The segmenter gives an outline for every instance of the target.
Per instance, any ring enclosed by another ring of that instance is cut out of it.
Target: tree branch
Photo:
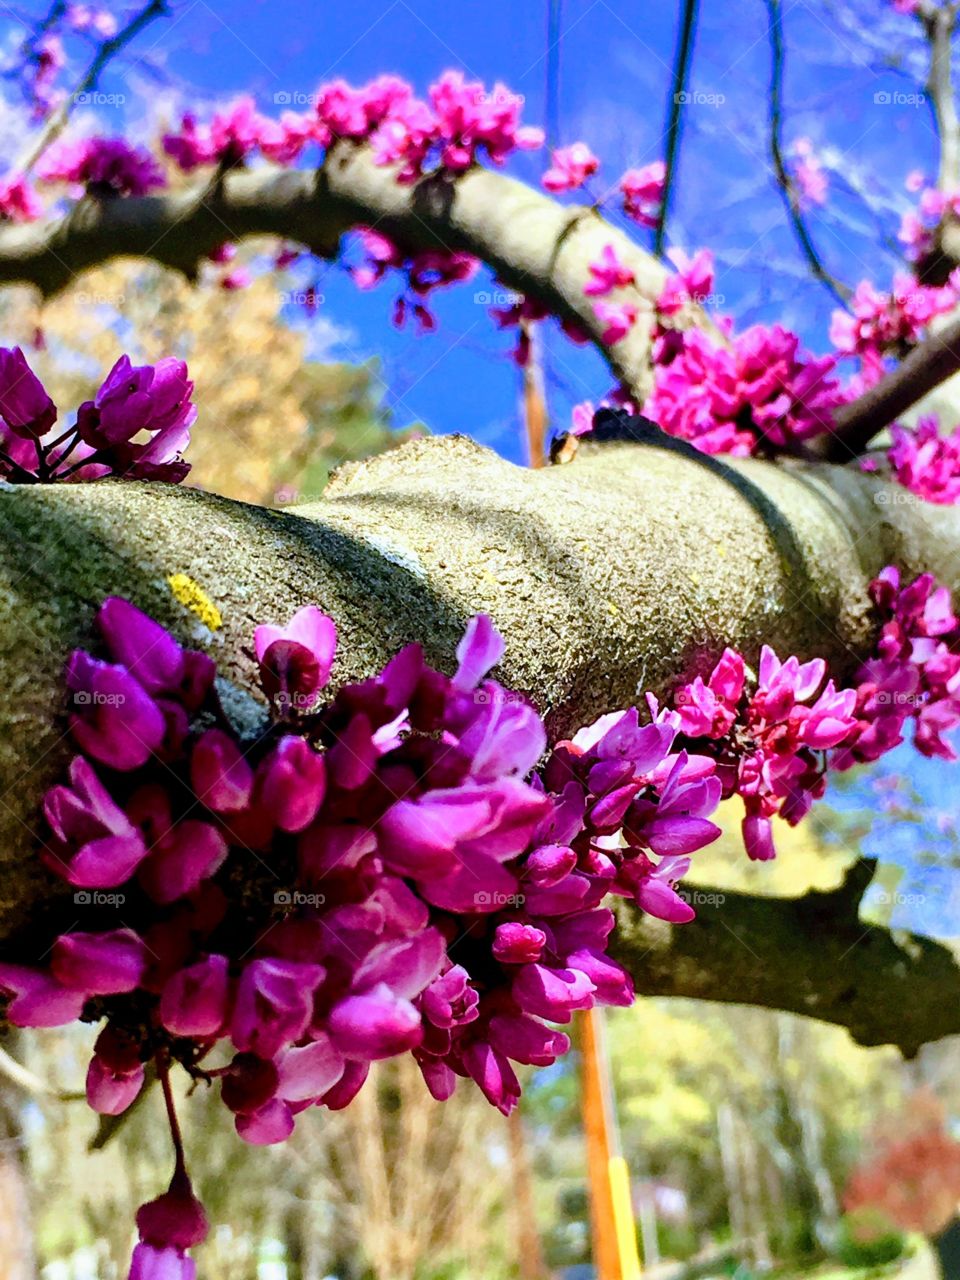
[[[639,993],[749,1004],[801,1014],[846,1027],[857,1042],[867,1046],[893,1044],[912,1057],[924,1043],[960,1033],[960,963],[950,948],[925,937],[865,924],[857,916],[864,864],[857,865],[841,889],[784,900],[689,885],[697,905],[697,920],[677,927],[631,911],[622,911],[612,952],[633,973]],[[873,864],[865,864],[868,879]]]
[[[653,304],[668,275],[663,266],[589,207],[564,205],[505,175],[477,167],[456,180],[428,179],[414,186],[398,185],[394,170],[376,165],[366,149],[342,142],[332,149],[319,172],[266,169],[230,172],[214,183],[202,182],[163,196],[81,201],[63,218],[54,222],[0,226],[0,283],[31,283],[49,297],[81,272],[123,254],[150,258],[193,277],[210,251],[225,241],[256,235],[274,235],[302,243],[321,256],[334,257],[342,234],[356,226],[373,226],[408,249],[439,247],[470,252],[489,265],[507,286],[539,297],[558,317],[576,322],[602,350],[615,376],[641,399],[649,388],[651,306],[622,341],[607,349],[600,340],[603,328],[582,288],[591,278],[587,267],[609,243],[635,274],[637,287],[622,291],[626,299]],[[711,327],[701,312],[694,312],[691,321]]]
[[[699,10],[699,0],[681,0],[681,14],[674,57],[665,128],[666,145],[663,195],[656,222],[654,251],[658,259],[664,255],[667,224],[678,162],[682,130],[682,112],[687,100],[687,91]]]
[[[63,131],[78,100],[97,87],[101,75],[110,61],[130,43],[151,22],[169,12],[167,0],[150,0],[143,8],[134,14],[122,29],[99,45],[94,56],[72,91],[48,118],[36,139],[32,141],[27,150],[12,166],[14,174],[28,174],[46,149]],[[43,25],[49,27],[52,23],[49,17]]]
[[[932,333],[874,386],[836,412],[833,430],[810,443],[812,450],[830,461],[846,462],[863,454],[874,437],[913,405],[960,369],[960,320],[954,320],[938,331]]]
[[[953,192],[960,183],[960,119],[957,112],[952,75],[952,40],[956,24],[956,6],[953,2],[923,6],[918,15],[924,27],[930,47],[930,64],[927,87],[933,104],[940,146],[940,160],[937,186],[943,192]]]
[[[772,165],[785,210],[802,253],[815,279],[824,285],[839,304],[845,308],[851,292],[848,286],[834,277],[826,267],[813,241],[803,215],[796,185],[786,166],[782,142],[783,116],[783,80],[785,56],[783,33],[781,0],[766,0],[768,15],[768,33],[771,51],[771,69],[769,95],[769,140]]]
[[[534,698],[555,737],[710,666],[727,643],[754,659],[762,641],[802,657],[823,654],[841,679],[861,661],[873,637],[867,582],[888,562],[911,574],[928,569],[954,588],[960,587],[960,509],[888,501],[896,489],[870,476],[822,464],[780,467],[750,459],[727,465],[666,437],[660,445],[583,445],[574,463],[538,471],[517,467],[460,437],[421,440],[338,474],[323,501],[277,513],[186,488],[125,482],[0,488],[0,870],[0,950],[24,962],[39,959],[54,933],[77,923],[72,892],[42,869],[38,856],[41,794],[62,775],[71,748],[64,732],[63,664],[72,647],[90,644],[93,613],[107,594],[123,595],[217,657],[228,712],[243,726],[258,696],[247,650],[255,623],[286,618],[307,601],[320,604],[336,621],[340,639],[334,683],[367,677],[408,641],[422,641],[429,660],[449,671],[465,620],[476,611],[490,612],[507,643],[499,679]],[[896,954],[880,931],[873,951],[850,947],[852,924],[833,941],[820,936],[817,915],[764,903],[764,915],[751,915],[751,949],[764,961],[746,984],[751,952],[732,970],[729,956],[704,944],[694,963],[679,963],[704,921],[678,933],[675,966],[667,954],[660,971],[635,958],[641,989],[797,1006],[803,992],[803,1011],[845,1021],[840,976]],[[906,1026],[941,1017],[942,1033],[953,1029],[949,985],[911,988]],[[186,573],[223,615],[214,634],[173,594],[168,578]],[[861,1003],[853,999],[849,1022],[859,1035],[905,1041],[894,1021],[871,1030]],[[739,930],[739,916],[716,916]],[[782,956],[773,940],[785,929]]]

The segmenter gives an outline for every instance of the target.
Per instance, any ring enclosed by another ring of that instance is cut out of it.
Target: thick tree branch
[[[105,201],[83,200],[58,221],[0,227],[0,284],[30,283],[48,297],[66,286],[77,274],[120,256],[151,258],[193,278],[209,253],[225,241],[268,234],[301,243],[321,256],[335,256],[343,233],[358,226],[375,226],[408,248],[442,247],[470,252],[488,264],[508,286],[540,297],[556,315],[577,322],[602,352],[615,376],[642,402],[650,386],[650,308],[623,341],[605,348],[591,302],[582,289],[590,278],[588,267],[610,242],[635,274],[637,285],[613,296],[653,304],[668,275],[661,264],[594,211],[583,206],[566,206],[503,174],[477,168],[453,182],[429,180],[413,187],[398,185],[392,170],[375,165],[365,149],[340,143],[320,171],[239,171],[162,196]],[[960,367],[960,326],[950,326],[929,338],[879,385],[837,413],[837,430],[823,440],[822,453],[839,462],[857,455],[880,429]],[[692,307],[687,321],[711,329],[704,313]]]
[[[865,1045],[894,1044],[910,1057],[926,1042],[960,1033],[960,961],[949,948],[925,937],[863,924],[857,917],[858,894],[849,892],[849,884],[833,892],[811,892],[796,899],[778,899],[692,886],[687,890],[697,904],[698,918],[686,926],[672,926],[649,917],[622,911],[614,946],[615,955],[635,976],[638,991],[647,995],[674,996],[756,1005],[807,1015],[848,1028],[855,1041]]]
[[[650,388],[649,343],[653,304],[668,274],[656,260],[587,206],[567,206],[505,175],[478,167],[454,181],[428,179],[413,187],[398,184],[392,169],[375,165],[366,149],[343,143],[333,148],[319,172],[268,169],[230,172],[215,182],[194,183],[176,193],[136,199],[82,200],[61,221],[0,227],[0,283],[34,283],[46,296],[55,293],[82,271],[121,255],[150,258],[193,277],[209,252],[224,242],[265,233],[300,242],[321,256],[334,256],[343,233],[356,226],[373,226],[409,249],[436,247],[468,251],[489,265],[508,287],[537,295],[558,317],[576,322],[602,350],[615,376],[640,397]],[[625,339],[606,350],[600,340],[603,328],[582,288],[591,279],[588,267],[610,243],[635,274],[637,286],[618,291],[612,299],[645,303],[649,306]],[[708,323],[699,311],[690,315],[699,323]]]
[[[70,748],[64,734],[63,663],[72,646],[90,643],[92,615],[107,594],[124,595],[218,658],[229,712],[242,722],[256,697],[247,649],[255,622],[286,619],[302,603],[317,602],[335,618],[340,637],[335,682],[367,676],[407,641],[421,640],[430,659],[449,670],[464,620],[478,610],[490,612],[508,643],[499,678],[532,696],[559,735],[709,665],[728,642],[754,658],[761,641],[802,656],[823,653],[841,678],[859,662],[873,634],[866,584],[885,563],[897,562],[908,575],[926,568],[960,588],[960,510],[888,501],[897,490],[872,477],[822,464],[779,467],[749,459],[728,465],[678,444],[584,446],[573,464],[537,471],[517,467],[461,438],[424,440],[342,472],[323,501],[279,513],[184,488],[128,483],[0,488],[0,946],[27,961],[40,957],[54,928],[76,923],[71,891],[42,871],[36,852],[42,791],[62,773]],[[708,912],[677,939],[675,975],[667,951],[660,970],[634,953],[641,990],[783,1004],[851,1025],[859,1036],[902,1043],[955,1030],[957,1003],[939,952],[932,949],[905,1004],[917,1033],[899,1031],[905,1012],[882,1003],[871,1025],[862,999],[851,999],[847,1018],[842,982],[871,993],[876,957],[894,964],[896,944],[879,930],[869,947],[853,946],[852,923],[834,939],[826,913],[772,903],[755,908],[731,895],[727,926],[750,924],[751,949],[763,963],[704,947],[680,964],[705,917],[715,938],[727,935]],[[212,633],[171,588],[170,575],[185,575],[219,609],[223,624]]]

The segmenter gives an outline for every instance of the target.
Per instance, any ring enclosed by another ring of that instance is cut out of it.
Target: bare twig
[[[0,1047],[0,1075],[22,1091],[35,1098],[59,1101],[77,1101],[85,1098],[85,1093],[81,1091],[66,1091],[58,1089],[25,1067]]]
[[[766,0],[769,18],[768,29],[771,51],[770,105],[769,138],[771,159],[778,187],[789,219],[800,248],[815,279],[825,286],[839,304],[845,308],[852,292],[846,284],[836,278],[826,267],[814,243],[803,215],[796,185],[787,168],[783,152],[782,138],[783,124],[783,84],[785,53],[783,33],[781,0]]]
[[[679,149],[682,133],[682,109],[687,99],[687,90],[699,9],[699,0],[681,0],[682,8],[674,59],[669,98],[667,105],[665,134],[666,138],[664,188],[655,231],[655,253],[661,258],[664,251],[668,218],[679,154]]]
[[[157,18],[169,12],[167,0],[149,0],[142,10],[137,12],[126,25],[113,36],[101,43],[89,65],[72,91],[50,116],[37,137],[13,167],[15,172],[28,174],[45,150],[62,132],[78,99],[96,88],[100,77],[109,62],[148,25]]]

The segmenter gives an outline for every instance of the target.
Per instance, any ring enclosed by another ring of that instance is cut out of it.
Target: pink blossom
[[[87,997],[85,992],[63,986],[49,973],[15,964],[0,963],[0,992],[11,997],[6,1007],[6,1017],[12,1025],[24,1027],[50,1027],[64,1025],[79,1018]]]
[[[132,146],[121,138],[94,138],[75,141],[64,140],[53,143],[44,153],[37,165],[37,176],[46,182],[63,182],[82,185],[90,195],[100,198],[111,196],[142,196],[166,185],[166,179],[155,159],[145,148]]]
[[[940,436],[938,421],[934,415],[920,418],[915,428],[894,424],[891,429],[893,443],[887,454],[893,475],[900,484],[930,502],[952,505],[960,501],[960,427],[948,436]]]
[[[682,250],[674,248],[668,251],[668,256],[677,268],[676,273],[668,278],[657,300],[656,306],[659,313],[665,316],[675,315],[685,306],[691,303],[703,304],[713,290],[714,280],[714,259],[710,250],[700,249],[691,259]]]
[[[174,1035],[206,1038],[219,1034],[228,1016],[230,987],[227,957],[213,954],[175,973],[165,983],[160,1004],[160,1017],[164,1026]]]
[[[751,454],[760,444],[777,447],[818,434],[830,428],[834,408],[845,401],[845,393],[833,375],[835,357],[810,358],[802,351],[798,337],[779,326],[754,326],[735,338],[730,347],[720,347],[698,329],[678,334],[677,347],[661,354],[655,373],[654,390],[643,408],[668,433],[691,441],[707,453]]]
[[[635,283],[634,272],[620,260],[613,244],[608,243],[604,246],[599,260],[588,264],[588,269],[592,278],[584,287],[583,293],[588,296],[604,296],[616,289]]]
[[[52,427],[57,417],[57,409],[40,381],[30,368],[20,347],[12,348],[0,348],[0,416],[4,425],[18,437],[29,440],[39,439]]]
[[[295,710],[311,705],[329,677],[336,643],[336,630],[332,621],[315,606],[306,606],[295,614],[286,627],[263,623],[256,628],[254,635],[255,650],[264,689],[269,697]]]
[[[613,304],[599,301],[592,306],[598,322],[603,326],[601,333],[601,342],[609,347],[623,340],[629,333],[639,316],[639,308],[632,304]]]
[[[27,222],[36,220],[44,214],[43,206],[31,184],[23,176],[15,175],[0,181],[0,221],[17,222]]]
[[[655,161],[637,169],[629,169],[620,180],[619,186],[624,198],[624,212],[640,225],[651,228],[655,226],[663,193],[666,173],[665,162]]]
[[[581,187],[599,168],[599,160],[585,143],[579,141],[569,146],[556,149],[552,152],[552,165],[543,175],[541,181],[546,190],[557,193],[575,190]]]

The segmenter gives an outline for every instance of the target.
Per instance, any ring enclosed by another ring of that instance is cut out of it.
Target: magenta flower
[[[137,875],[143,889],[157,904],[166,905],[188,895],[204,881],[213,876],[227,857],[228,845],[219,830],[207,822],[187,819],[171,827],[155,841],[148,856],[138,869]]]
[[[10,997],[5,1012],[8,1020],[13,1026],[28,1027],[52,1027],[64,1025],[78,1019],[87,999],[86,993],[71,987],[65,987],[51,974],[16,964],[0,963],[0,993]]]
[[[297,612],[286,627],[264,624],[257,627],[254,635],[255,649],[263,686],[268,696],[280,705],[296,710],[311,706],[329,677],[336,645],[336,629],[332,621],[315,606],[306,606]]]
[[[160,1018],[165,1028],[174,1035],[201,1038],[217,1035],[225,1025],[229,1010],[230,984],[227,957],[214,954],[174,973],[165,983],[160,1002]]]
[[[51,972],[62,985],[94,995],[109,995],[133,991],[139,986],[147,964],[147,952],[142,938],[128,927],[98,934],[76,932],[62,935],[54,943],[51,960]]]
[[[582,187],[586,180],[595,173],[599,167],[599,160],[585,143],[579,141],[569,146],[553,150],[551,167],[543,174],[541,181],[546,190],[556,193],[571,191]]]
[[[47,148],[37,166],[37,175],[46,182],[62,182],[84,185],[88,194],[100,198],[119,196],[141,196],[166,185],[164,174],[151,154],[145,148],[132,146],[121,138],[93,138],[78,141],[62,140]]]
[[[272,1058],[282,1049],[300,1038],[307,1029],[313,1011],[313,993],[323,978],[324,970],[318,965],[262,957],[247,964],[239,981],[231,1027],[231,1038],[238,1051],[254,1053],[261,1057]]]
[[[34,221],[42,217],[44,209],[32,185],[21,175],[0,180],[0,221],[18,223]]]
[[[604,296],[616,289],[636,283],[633,271],[620,261],[613,244],[605,244],[599,260],[588,264],[588,269],[592,278],[584,287],[583,291],[586,296]]]
[[[29,367],[21,349],[0,348],[0,417],[7,428],[15,435],[26,440],[36,440],[46,434],[56,421],[58,411],[39,380]]]
[[[326,769],[323,757],[302,738],[290,734],[280,739],[269,755],[262,760],[257,769],[257,786],[258,802],[280,829],[297,834],[306,829],[314,820],[322,803],[326,789]]]
[[[75,650],[71,656],[66,673],[67,684],[73,695],[69,722],[72,736],[80,748],[100,762],[116,769],[131,770],[144,764],[163,742],[165,731],[164,717],[159,707],[125,666],[111,664],[94,659],[83,650]]]
[[[243,809],[250,802],[254,779],[253,771],[234,739],[224,731],[216,728],[205,731],[196,741],[191,757],[191,784],[195,793],[209,809],[221,813],[235,812]]]
[[[139,1095],[145,1080],[145,1069],[139,1064],[129,1071],[121,1071],[114,1068],[98,1054],[94,1053],[89,1064],[85,1084],[85,1089],[88,1105],[99,1114],[115,1116],[124,1112]]]
[[[347,1066],[341,1051],[335,1047],[329,1035],[320,1035],[304,1046],[291,1048],[282,1052],[277,1061],[278,1076],[277,1083],[277,1096],[288,1103],[315,1101],[321,1098],[340,1081]]]
[[[629,333],[639,316],[639,308],[631,304],[615,304],[600,302],[594,304],[593,309],[597,319],[603,327],[600,340],[606,345],[613,345],[623,340]]]
[[[73,759],[69,768],[70,786],[56,785],[48,791],[44,801],[44,812],[55,840],[47,845],[43,855],[48,866],[68,882],[82,888],[110,888],[121,884],[131,876],[147,852],[142,834],[113,800],[88,762],[79,756]]]
[[[662,200],[665,178],[665,165],[663,161],[655,161],[639,169],[633,169],[626,171],[620,180],[619,186],[624,198],[624,210],[627,215],[642,226],[652,227],[656,225],[657,213]]]
[[[156,365],[133,366],[128,355],[118,359],[92,401],[81,407],[79,423],[82,440],[96,448],[124,445],[141,432],[148,432],[165,443],[172,442],[179,452],[189,441],[189,429],[196,418],[196,408],[190,400],[194,384],[188,378],[186,363],[172,358],[161,359]]]
[[[346,1057],[367,1061],[391,1057],[417,1046],[423,1037],[420,1014],[410,1001],[395,994],[386,983],[379,983],[365,993],[348,996],[333,1007],[328,1019],[329,1032],[333,1045]]]
[[[710,250],[699,250],[691,259],[681,249],[669,249],[667,255],[677,268],[676,273],[668,278],[657,300],[657,310],[661,315],[670,316],[677,314],[683,307],[692,303],[703,304],[712,292],[714,283],[714,259]]]

